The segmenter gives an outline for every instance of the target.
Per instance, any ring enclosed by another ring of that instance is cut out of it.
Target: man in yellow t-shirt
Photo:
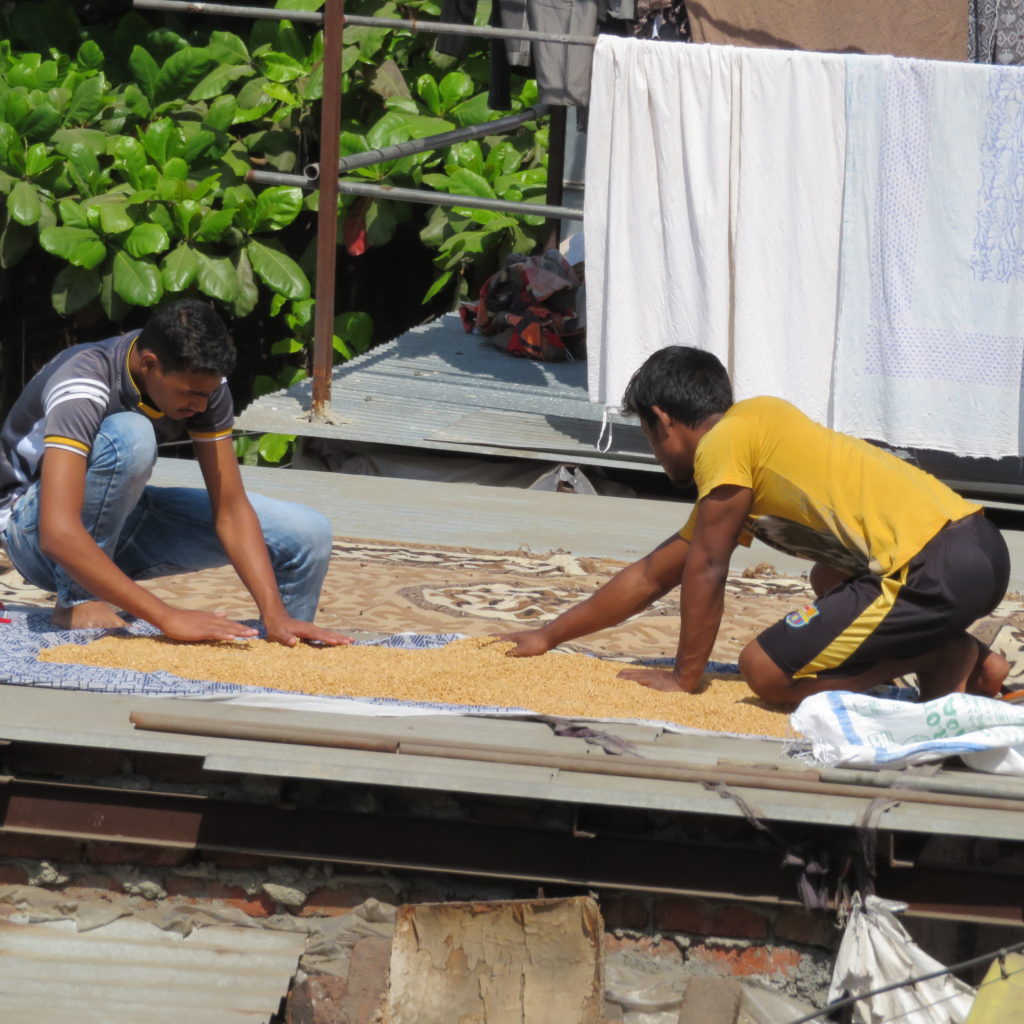
[[[795,703],[820,690],[864,690],[907,673],[916,672],[923,700],[959,691],[998,696],[1009,669],[1007,661],[965,632],[970,624],[993,610],[1006,592],[1010,562],[1003,537],[977,504],[966,501],[934,477],[865,442],[820,426],[781,398],[761,397],[734,403],[727,372],[714,355],[675,345],[655,352],[634,375],[624,394],[623,411],[638,416],[655,456],[674,484],[696,483],[699,499],[686,525],[647,556],[620,572],[594,595],[541,628],[509,634],[516,656],[535,656],[571,639],[623,622],[681,583],[681,628],[674,670],[632,669],[621,674],[653,689],[693,692],[705,668],[721,622],[727,573],[732,550],[755,536],[780,549],[815,561],[809,576],[817,600],[771,626],[742,650],[739,668],[755,693],[772,702]]]

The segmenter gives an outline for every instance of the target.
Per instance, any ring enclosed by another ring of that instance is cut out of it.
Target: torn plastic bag
[[[894,911],[905,909],[905,904],[885,900],[870,895],[862,902],[858,893],[852,899],[852,911],[837,955],[828,996],[830,1002],[910,980],[942,969],[943,965],[924,952],[895,918]],[[974,989],[947,973],[912,985],[907,984],[854,1003],[853,1024],[879,1024],[897,1020],[902,1024],[964,1024],[974,999]]]

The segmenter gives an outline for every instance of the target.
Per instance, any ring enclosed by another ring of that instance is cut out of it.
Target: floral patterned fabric
[[[1007,64],[1024,64],[1024,0],[969,0],[968,19],[968,37],[969,59],[977,63]]]

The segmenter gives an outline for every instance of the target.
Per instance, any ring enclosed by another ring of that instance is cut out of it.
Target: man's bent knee
[[[793,681],[789,674],[780,669],[768,655],[757,639],[753,639],[741,652],[738,661],[741,674],[745,682],[756,695],[771,703],[790,703],[794,700],[791,693]]]

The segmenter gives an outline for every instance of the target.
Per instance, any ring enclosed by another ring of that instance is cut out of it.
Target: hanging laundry
[[[558,42],[509,39],[495,41],[491,49],[492,69],[489,104],[492,109],[508,109],[511,105],[509,72],[513,68],[521,68],[537,79],[540,103],[559,106],[587,106],[589,99],[593,46]],[[520,31],[527,30],[555,35],[596,36],[599,16],[599,0],[493,0],[490,26]],[[444,0],[441,20],[464,24],[473,24],[477,0]],[[463,57],[470,48],[467,37],[441,35],[435,45],[439,53]],[[617,0],[611,9],[606,0],[600,0],[600,15],[621,21],[627,0]]]
[[[1024,64],[1024,0],[969,0],[968,19],[968,51],[971,62],[1015,65]]]
[[[631,374],[651,352],[674,343],[710,350],[729,368],[737,399],[766,394],[787,399],[822,424],[828,421],[838,282],[839,237],[845,144],[844,63],[842,56],[702,45],[672,45],[602,36],[596,44],[586,174],[588,380],[591,399],[616,409]]]
[[[895,55],[962,61],[967,57],[967,26],[964,0],[861,0],[857,3],[840,3],[835,0],[686,0],[694,41],[781,49]]]
[[[928,448],[970,457],[1018,456],[1022,453],[1021,389],[1024,378],[1024,206],[1019,172],[1024,163],[1024,69],[874,57],[849,58],[847,93],[848,136],[835,389],[835,427],[842,431],[900,446]]]

